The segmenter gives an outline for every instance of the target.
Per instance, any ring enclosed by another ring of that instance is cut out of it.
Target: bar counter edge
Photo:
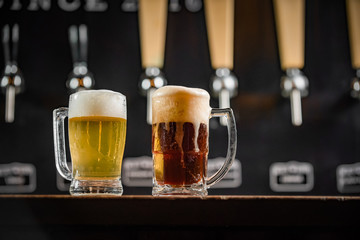
[[[92,225],[97,226],[128,226],[137,227],[141,226],[192,227],[327,227],[349,228],[360,227],[360,222],[358,218],[360,214],[360,196],[219,196],[195,197],[159,197],[134,195],[116,196],[83,196],[57,195],[0,195],[0,211],[4,217],[0,218],[0,227],[15,226],[49,226],[53,225],[76,226]]]

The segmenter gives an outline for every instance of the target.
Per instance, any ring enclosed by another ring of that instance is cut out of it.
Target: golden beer
[[[123,191],[121,180],[121,168],[125,145],[127,116],[126,101],[126,97],[120,93],[108,90],[84,90],[71,94],[69,100],[69,108],[61,107],[53,111],[53,121],[55,156],[56,167],[60,175],[71,182],[69,191],[71,195],[103,194],[122,195]],[[64,123],[65,117],[68,117],[68,131],[71,159],[72,157],[72,170],[69,169],[66,154]]]
[[[73,178],[81,180],[93,180],[118,179],[121,175],[121,168],[124,151],[126,132],[126,119],[117,117],[97,116],[84,116],[80,117],[74,117],[69,119],[69,139],[73,165]]]

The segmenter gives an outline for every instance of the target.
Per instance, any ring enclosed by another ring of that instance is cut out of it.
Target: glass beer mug
[[[212,109],[209,105],[210,97],[207,91],[196,88],[189,88],[178,86],[165,86],[155,91],[152,100],[152,148],[154,172],[153,173],[153,188],[152,193],[154,196],[171,195],[194,195],[203,196],[207,195],[207,189],[222,179],[230,168],[235,157],[237,142],[236,127],[235,120],[232,109],[228,108],[224,109]],[[227,118],[228,138],[228,147],[226,160],[221,168],[211,177],[207,179],[208,134],[209,136],[209,118],[225,116]]]
[[[85,90],[70,95],[69,105],[68,109],[64,107],[53,110],[53,125],[56,167],[61,176],[71,181],[70,190],[70,194],[74,195],[93,194],[110,194],[121,195],[123,191],[121,180],[121,167],[125,144],[126,132],[126,97],[120,93],[107,90]],[[68,130],[70,151],[72,162],[72,171],[68,168],[66,156],[64,120],[68,116]]]

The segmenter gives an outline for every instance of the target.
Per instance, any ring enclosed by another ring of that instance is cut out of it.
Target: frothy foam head
[[[120,93],[115,92],[108,90],[85,90],[73,94],[70,96],[69,105],[69,118],[77,117],[90,116],[105,116],[122,118],[126,119],[127,114],[126,105],[126,97]]]
[[[210,96],[207,91],[197,88],[190,88],[179,86],[165,86],[160,88],[154,92],[152,100],[152,124],[163,122],[190,122],[195,123],[199,122],[207,124],[208,122],[211,110],[210,105],[209,107]]]

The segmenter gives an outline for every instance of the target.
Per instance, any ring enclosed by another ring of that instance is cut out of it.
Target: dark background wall
[[[296,128],[291,125],[289,100],[280,97],[280,79],[283,73],[280,68],[272,3],[270,0],[245,0],[235,2],[235,24],[234,71],[239,80],[239,95],[231,101],[237,119],[238,135],[238,146],[237,157],[242,163],[242,185],[234,189],[212,189],[209,194],[291,194],[336,195],[340,194],[336,187],[336,169],[339,165],[358,162],[360,157],[360,105],[358,100],[352,99],[349,92],[351,79],[356,73],[351,67],[345,4],[343,0],[322,0],[306,1],[305,73],[310,80],[310,94],[303,102],[304,125]],[[109,89],[121,92],[127,96],[128,106],[128,127],[125,157],[151,155],[151,127],[145,123],[146,99],[139,94],[138,87],[139,77],[142,71],[141,66],[137,12],[125,12],[122,8],[123,1],[104,1],[109,4],[105,12],[88,12],[83,9],[87,1],[81,1],[81,6],[75,11],[67,12],[60,8],[57,1],[51,1],[51,9],[32,11],[27,9],[30,1],[21,1],[21,10],[10,10],[12,1],[0,1],[0,25],[18,23],[20,27],[19,66],[23,72],[26,83],[25,93],[16,96],[16,107],[15,122],[11,124],[4,122],[5,100],[4,94],[0,99],[0,164],[15,162],[35,164],[37,173],[37,187],[33,193],[46,194],[61,193],[56,186],[56,172],[54,160],[52,125],[52,110],[67,105],[68,97],[65,81],[72,68],[71,56],[67,32],[71,24],[87,24],[89,33],[89,70],[95,75],[96,89]],[[180,12],[169,12],[168,20],[164,71],[170,84],[200,87],[209,90],[209,80],[212,73],[209,56],[205,21],[203,9],[193,12],[186,7],[185,1],[179,1],[181,8]],[[286,162],[292,160],[311,163],[314,169],[314,187],[310,192],[300,193],[295,192],[281,193],[273,192],[269,186],[269,166],[275,162]],[[210,158],[225,155],[226,131],[215,122],[211,124],[210,147]],[[125,194],[151,194],[151,188],[125,188]],[[210,105],[217,107],[217,100],[213,98]],[[4,60],[0,57],[0,67],[4,66]],[[0,56],[4,53],[1,47]]]

